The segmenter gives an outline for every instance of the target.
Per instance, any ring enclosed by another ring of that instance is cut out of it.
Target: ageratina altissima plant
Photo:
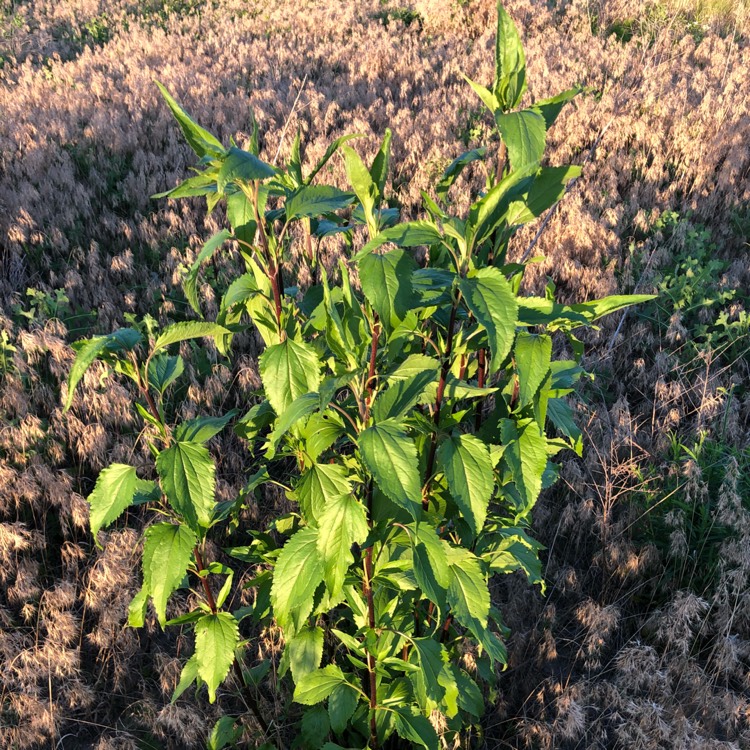
[[[525,264],[508,262],[508,244],[519,227],[533,221],[560,199],[578,167],[541,167],[547,130],[576,89],[519,110],[526,87],[524,55],[516,27],[499,6],[495,78],[490,88],[468,81],[494,116],[496,131],[491,144],[459,155],[424,200],[425,218],[404,223],[384,199],[390,156],[390,131],[369,168],[343,137],[333,142],[319,163],[305,174],[298,135],[286,167],[277,168],[260,159],[257,128],[248,148],[226,147],[189,117],[162,86],[161,90],[199,162],[194,175],[163,196],[206,196],[209,211],[224,200],[230,227],[209,238],[184,281],[185,298],[199,314],[198,278],[203,265],[229,241],[236,243],[246,268],[224,291],[216,321],[179,321],[160,330],[152,319],[80,343],[69,380],[66,408],[85,369],[98,358],[135,383],[135,407],[144,421],[156,479],[140,478],[132,466],[117,463],[102,471],[89,500],[93,536],[135,504],[154,509],[143,543],[143,587],[130,605],[129,625],[142,627],[150,601],[162,626],[193,625],[196,639],[173,699],[194,683],[207,686],[209,701],[234,670],[268,742],[284,740],[272,728],[301,715],[296,746],[327,749],[417,746],[437,750],[439,730],[469,746],[472,727],[478,727],[497,666],[506,663],[502,614],[492,605],[487,582],[495,575],[520,570],[543,587],[538,545],[529,532],[531,512],[541,491],[557,479],[556,455],[565,449],[581,452],[581,437],[566,398],[583,372],[578,362],[552,360],[552,334],[560,331],[580,354],[574,329],[592,326],[603,315],[648,297],[614,297],[573,305],[519,294]],[[247,441],[247,486],[233,502],[215,502],[215,462],[206,444],[235,418],[235,413],[171,423],[170,389],[185,367],[173,344],[209,336],[228,357],[235,333],[254,326],[266,345],[259,362],[262,385],[233,429]],[[256,692],[270,663],[251,664],[247,620],[258,625],[276,622],[285,642],[277,673],[293,682],[293,702],[286,717],[264,716]],[[283,488],[295,509],[262,532],[242,528],[242,506],[268,482]],[[464,217],[453,214],[450,189],[472,161],[484,165],[486,186]],[[316,257],[319,242],[340,233],[351,250],[330,276]],[[224,549],[226,562],[206,559],[206,539],[221,540],[227,526],[246,536],[246,544]],[[193,611],[169,621],[165,613],[171,593],[191,585],[198,603]],[[350,191],[315,182],[328,159],[344,158]],[[255,591],[254,604],[232,612],[225,606],[238,581]],[[314,283],[302,291],[282,274],[296,263]],[[232,742],[234,718],[227,717],[215,729],[214,745]],[[461,656],[469,647],[476,667],[469,672]]]

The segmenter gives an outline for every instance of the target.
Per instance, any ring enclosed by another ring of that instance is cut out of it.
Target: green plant
[[[209,210],[225,200],[229,225],[207,241],[184,281],[185,298],[199,314],[198,278],[203,265],[230,240],[238,247],[246,269],[224,292],[216,321],[185,321],[160,329],[152,319],[77,344],[65,406],[70,408],[76,385],[93,360],[102,360],[134,383],[155,466],[155,479],[141,479],[132,465],[114,464],[102,472],[89,498],[93,536],[135,504],[150,508],[159,520],[146,528],[143,551],[143,587],[130,606],[129,624],[142,627],[150,600],[161,625],[192,625],[196,649],[184,667],[174,700],[193,684],[206,685],[211,702],[233,669],[268,740],[272,724],[263,714],[257,692],[272,667],[269,661],[248,666],[248,625],[277,623],[286,643],[277,674],[290,675],[295,690],[287,719],[301,718],[294,747],[333,750],[343,746],[377,748],[402,744],[437,749],[438,736],[429,716],[438,711],[443,732],[467,743],[484,710],[483,683],[491,692],[495,667],[506,662],[502,616],[491,604],[488,582],[493,575],[519,570],[544,587],[538,544],[529,533],[530,514],[541,491],[557,478],[554,456],[564,449],[581,450],[581,436],[566,400],[583,371],[577,362],[552,360],[552,334],[561,331],[580,352],[573,330],[649,296],[615,297],[574,305],[557,304],[550,288],[545,298],[519,296],[524,267],[505,258],[513,233],[556,203],[579,168],[540,166],[548,128],[575,90],[518,110],[526,86],[524,55],[515,25],[499,6],[496,74],[491,89],[469,82],[493,115],[498,130],[493,144],[460,155],[446,169],[435,188],[435,198],[424,194],[425,218],[403,223],[384,200],[390,159],[390,130],[369,168],[343,136],[332,143],[323,157],[306,175],[298,135],[285,168],[274,167],[260,159],[256,127],[247,149],[225,146],[188,116],[161,85],[160,89],[200,162],[195,175],[160,197],[206,196]],[[252,325],[266,344],[259,365],[262,387],[234,429],[248,443],[248,484],[234,501],[215,502],[216,467],[207,443],[234,419],[235,413],[171,423],[169,393],[185,364],[173,345],[208,336],[228,356],[234,335]],[[295,507],[259,532],[243,527],[241,511],[250,498],[270,485],[282,489]],[[487,186],[464,218],[451,214],[450,190],[466,164],[485,162]],[[166,613],[170,596],[189,575],[196,586],[193,610],[170,619]],[[330,270],[319,261],[318,245],[331,235],[341,235],[352,252]],[[351,191],[312,182],[335,154],[343,158]],[[206,559],[206,539],[220,540],[228,528],[247,543],[224,548],[225,562]],[[287,274],[296,262],[316,281],[302,291]],[[239,584],[256,592],[252,606],[232,607]],[[215,744],[234,742],[234,720],[226,716]],[[473,654],[471,675],[462,653]]]

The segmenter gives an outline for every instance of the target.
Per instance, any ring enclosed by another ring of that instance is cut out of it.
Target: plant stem
[[[372,338],[369,365],[368,374],[365,386],[366,393],[364,413],[362,416],[364,424],[369,418],[370,410],[375,383],[376,357],[380,333],[382,328],[377,313],[374,313],[372,332]]]
[[[201,580],[206,598],[207,603],[212,613],[216,614],[217,610],[216,602],[212,591],[206,576],[199,576]],[[198,571],[199,572],[205,569],[203,559],[199,548],[197,545],[194,549],[194,554]]]
[[[478,369],[477,376],[477,384],[479,388],[483,388],[485,384],[486,360],[486,350],[483,348],[478,351],[477,360]],[[478,398],[475,417],[475,430],[479,431],[482,421],[482,400]]]
[[[430,450],[428,457],[426,473],[426,483],[422,501],[423,510],[429,510],[429,486],[434,468],[442,403],[448,375],[450,370],[454,331],[458,305],[458,297],[453,302],[450,315],[445,349],[443,357],[443,362],[435,401],[433,422],[434,420],[435,430],[432,435]]]

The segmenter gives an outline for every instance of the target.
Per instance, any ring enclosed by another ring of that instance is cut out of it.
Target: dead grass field
[[[0,0],[0,746],[11,748],[202,748],[217,709],[186,696],[169,705],[188,643],[175,629],[161,633],[154,619],[144,633],[124,628],[128,603],[139,586],[137,516],[103,535],[104,549],[97,551],[88,532],[87,496],[99,471],[111,461],[145,462],[126,389],[92,367],[71,412],[63,417],[61,392],[72,358],[69,342],[116,326],[124,311],[171,320],[188,316],[178,281],[202,243],[221,223],[201,205],[150,200],[185,176],[192,159],[152,81],[157,78],[222,141],[248,139],[251,109],[260,123],[265,158],[287,153],[296,127],[301,129],[311,163],[338,134],[362,132],[358,148],[373,153],[387,125],[394,130],[392,191],[407,217],[416,216],[422,191],[462,149],[480,144],[488,128],[459,70],[482,82],[492,79],[495,4],[484,0],[415,0],[411,3],[225,0]],[[750,744],[750,313],[750,55],[747,3],[507,0],[524,36],[533,101],[577,84],[587,87],[552,130],[550,162],[584,164],[584,173],[540,236],[531,287],[551,277],[567,300],[620,292],[668,290],[659,306],[611,318],[588,338],[587,366],[599,377],[586,388],[579,416],[586,435],[585,459],[564,462],[562,483],[543,497],[535,516],[535,531],[546,546],[547,597],[511,576],[493,592],[513,633],[500,697],[485,719],[485,748],[749,748]],[[210,351],[190,369],[184,413],[246,405],[246,392],[257,383],[256,348],[248,336],[231,365]],[[243,448],[229,436],[220,445],[219,495],[229,498],[243,483]],[[327,181],[344,184],[344,165],[334,160]],[[515,251],[520,257],[539,227],[519,235]],[[260,519],[284,499],[270,497],[254,511]],[[229,271],[230,257],[214,268],[218,279]],[[274,650],[268,633],[257,648]],[[240,710],[226,697],[222,710]]]

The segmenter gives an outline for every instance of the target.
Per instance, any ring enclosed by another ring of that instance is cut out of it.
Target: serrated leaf
[[[167,523],[158,523],[146,529],[142,560],[144,580],[144,587],[151,595],[159,622],[164,628],[166,621],[166,607],[169,596],[180,586],[192,559],[193,550],[197,542],[196,534],[186,526]]]
[[[165,348],[171,344],[191,339],[210,337],[218,337],[228,335],[232,332],[222,326],[215,323],[192,321],[184,321],[167,326],[161,333],[154,344],[153,353]]]
[[[107,526],[115,520],[133,503],[138,481],[135,468],[131,466],[122,464],[112,464],[100,473],[94,489],[87,499],[90,506],[89,518],[92,535],[95,539],[100,529]]]
[[[388,419],[393,419],[397,420],[404,416],[418,401],[427,387],[437,379],[438,365],[437,360],[432,360],[429,368],[417,372],[408,379],[389,379],[391,385],[383,392],[379,393],[373,404],[372,413],[376,422],[382,422]]]
[[[322,669],[318,669],[306,675],[296,684],[293,700],[304,705],[314,705],[326,699],[337,686],[344,686],[353,691],[352,686],[348,685],[345,675],[337,665],[328,665]]]
[[[406,434],[398,423],[387,421],[369,427],[360,434],[358,443],[363,462],[382,492],[395,503],[404,508],[417,520],[421,514],[421,487],[416,448],[413,440]]]
[[[226,197],[226,204],[227,218],[232,228],[233,233],[238,240],[246,245],[252,245],[257,229],[253,204],[240,189]]]
[[[522,502],[516,508],[516,513],[519,517],[527,515],[535,503],[541,491],[543,474],[547,464],[547,442],[537,423],[530,418],[516,422],[509,420],[501,420],[501,441],[506,447],[502,460],[509,468]]]
[[[518,308],[511,286],[499,269],[492,267],[479,269],[473,276],[464,278],[459,281],[459,287],[466,303],[478,322],[486,329],[492,355],[489,370],[490,375],[498,371],[510,351],[514,339]]]
[[[365,507],[350,493],[329,498],[319,519],[318,550],[324,564],[324,578],[330,595],[333,599],[340,595],[348,568],[355,561],[350,549],[354,543],[362,545],[368,534],[367,514]]]
[[[152,358],[149,364],[148,377],[149,385],[157,390],[162,394],[184,371],[184,361],[180,355],[170,356],[165,352],[161,352]]]
[[[359,702],[359,694],[349,686],[337,685],[331,692],[328,698],[328,710],[331,728],[337,735],[341,735],[346,729],[350,720],[356,709]]]
[[[322,659],[324,642],[324,630],[319,627],[304,627],[294,637],[287,642],[285,650],[288,654],[289,664],[295,683],[299,682],[305,675],[319,668]]]
[[[440,676],[444,666],[448,660],[448,654],[440,642],[430,637],[411,638],[411,643],[418,658],[421,669],[412,675],[412,681],[415,686],[422,708],[427,708],[427,700],[433,701],[438,705],[445,695],[445,688],[441,685]]]
[[[534,102],[534,108],[539,110],[544,118],[547,131],[553,125],[564,105],[582,92],[580,87],[573,87],[555,96]]]
[[[234,652],[239,640],[239,631],[238,624],[234,617],[227,611],[203,616],[196,624],[195,652],[197,660],[198,674],[207,685],[210,703],[215,702],[217,689],[227,676],[235,658]]]
[[[545,121],[541,114],[532,108],[521,111],[503,113],[498,111],[495,115],[495,120],[503,140],[507,147],[511,168],[515,171],[539,162],[544,152],[546,137]]]
[[[363,292],[378,314],[387,332],[389,332],[404,320],[407,313],[415,303],[416,299],[412,283],[412,274],[418,267],[413,258],[401,249],[397,248],[383,254],[370,253],[359,261],[359,274]]]
[[[468,433],[449,437],[442,442],[437,451],[438,464],[445,474],[449,491],[475,536],[481,532],[486,518],[488,505],[494,489],[494,477],[492,463],[488,447],[478,438]]]
[[[514,356],[519,385],[519,405],[524,406],[530,403],[549,374],[552,350],[552,340],[550,336],[542,334],[537,335],[519,331],[517,335],[514,347]]]
[[[330,729],[329,719],[327,710],[323,706],[318,705],[304,712],[300,726],[300,732],[304,745],[307,750],[319,750],[329,735]]]
[[[312,611],[314,594],[324,575],[323,563],[317,545],[318,530],[307,526],[296,532],[283,547],[278,557],[274,571],[271,598],[273,613],[278,623],[290,637],[301,628]]]
[[[342,191],[334,187],[326,185],[305,185],[294,192],[287,200],[285,204],[286,221],[304,217],[316,217],[345,208],[353,202],[355,198],[353,194]]]
[[[355,260],[359,262],[378,248],[387,243],[392,243],[401,248],[410,248],[422,246],[428,246],[438,243],[442,240],[442,236],[436,224],[431,221],[417,220],[416,221],[401,223],[383,230],[367,243],[363,247],[355,256]]]
[[[272,166],[262,161],[255,155],[247,151],[242,150],[236,147],[231,147],[228,151],[217,177],[217,188],[221,194],[229,183],[238,181],[247,182],[267,179],[274,176],[276,172]]]
[[[261,356],[259,361],[261,378],[269,401],[279,416],[298,398],[310,392],[317,392],[320,384],[320,365],[316,350],[308,344],[287,339],[282,342],[268,347]]]
[[[178,123],[186,140],[195,153],[201,158],[208,155],[215,156],[224,152],[223,146],[216,137],[196,123],[181,107],[160,82],[155,81],[156,84]]]
[[[426,523],[420,523],[414,525],[413,550],[414,575],[418,585],[430,601],[436,604],[441,611],[446,609],[446,593],[451,580],[447,554],[448,545],[438,537],[435,528]]]
[[[348,478],[348,472],[345,467],[335,463],[331,464],[316,463],[303,473],[295,491],[303,517],[309,523],[319,524],[320,519],[328,502],[339,496],[349,494],[351,490],[351,484]]]
[[[273,429],[268,438],[268,448],[266,452],[266,458],[273,458],[278,443],[285,434],[301,420],[314,412],[318,411],[320,405],[318,393],[312,392],[303,394],[293,401],[289,406],[277,419]]]
[[[224,715],[214,725],[208,740],[207,750],[222,750],[228,745],[233,745],[241,736],[243,732],[243,727],[234,716]]]
[[[565,167],[545,167],[539,170],[529,188],[527,193],[508,205],[505,221],[511,226],[518,226],[532,221],[538,217],[545,211],[553,206],[563,197],[570,182],[580,176],[582,169],[577,166],[569,166]]]
[[[194,531],[198,532],[200,526],[206,528],[211,524],[215,503],[214,493],[215,487],[215,467],[213,459],[205,446],[189,442],[176,442],[157,456],[156,465],[161,480],[162,488],[170,504],[185,520]]]
[[[401,738],[429,750],[438,750],[439,742],[435,729],[427,718],[410,707],[394,707],[393,712],[396,731]]]

